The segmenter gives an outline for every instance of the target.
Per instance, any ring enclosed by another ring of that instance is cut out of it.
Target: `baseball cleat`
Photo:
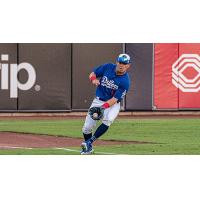
[[[94,150],[93,148],[91,151],[85,151],[81,150],[80,154],[83,155],[88,155],[93,154]]]
[[[82,156],[84,154],[88,155],[86,154],[92,154],[93,150],[94,152],[91,142],[84,141],[86,142],[82,142],[81,146],[82,150],[81,152]]]

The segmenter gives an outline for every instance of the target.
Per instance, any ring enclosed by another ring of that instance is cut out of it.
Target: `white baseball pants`
[[[105,108],[104,115],[102,121],[105,125],[110,126],[116,118],[118,116],[120,109],[120,103],[116,103],[110,107],[106,109]],[[82,130],[84,134],[88,134],[92,133],[92,132],[96,125],[97,121],[92,119],[88,113],[87,114],[84,125],[82,129]],[[90,107],[98,107],[102,106],[105,102],[100,100],[96,98],[95,98],[92,103]]]

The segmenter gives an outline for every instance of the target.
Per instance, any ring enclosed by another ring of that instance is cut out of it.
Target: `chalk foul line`
[[[53,149],[62,150],[74,152],[79,152],[80,154],[80,151],[79,150],[64,148],[55,148]],[[95,154],[99,154],[108,155],[119,155],[119,154],[107,152],[103,152],[95,151]]]
[[[13,146],[0,146],[0,149],[18,149],[33,150],[38,148],[25,147]],[[52,148],[50,149],[61,150],[72,152],[76,152],[80,153],[80,151],[78,150],[66,148],[62,148],[54,147],[56,148]],[[120,154],[113,153],[107,152],[103,152],[95,151],[95,154],[108,155],[122,155]]]

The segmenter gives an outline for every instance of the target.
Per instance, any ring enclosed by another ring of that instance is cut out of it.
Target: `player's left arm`
[[[123,98],[126,94],[129,88],[129,85],[123,85],[125,86],[120,86],[113,97],[103,104],[103,108],[107,108],[110,107],[116,103],[122,100]]]
[[[125,94],[121,94],[121,92],[117,92],[120,90],[118,89],[116,93],[118,94],[116,95],[107,101],[102,105],[102,109],[103,107],[105,109],[110,107],[122,99]]]
[[[109,104],[109,108],[110,107],[116,103],[117,103],[118,99],[114,97],[113,97],[106,102],[107,103]]]

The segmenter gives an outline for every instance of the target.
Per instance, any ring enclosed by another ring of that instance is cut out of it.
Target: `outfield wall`
[[[171,109],[178,110],[196,110],[200,108],[200,55],[200,43],[193,44],[187,43],[174,44],[155,44],[154,69],[154,109],[159,110]]]
[[[88,75],[94,67],[106,62],[116,62],[116,58],[120,53],[125,52],[129,54],[132,58],[133,62],[129,72],[132,82],[131,89],[122,103],[122,110],[129,111],[148,110],[199,110],[200,106],[200,44],[164,43],[166,44],[140,43],[129,43],[125,44],[119,43],[58,43],[10,44],[5,44],[1,43],[0,48],[1,67],[0,74],[0,112],[14,112],[77,111],[83,111],[87,110],[95,94],[95,88],[90,83],[88,79]]]
[[[153,93],[152,88],[152,84],[153,78],[152,80],[153,62],[153,45],[152,43],[146,44],[136,43],[138,44],[126,44],[126,52],[133,58],[133,62],[132,67],[131,67],[129,72],[132,80],[132,85],[128,94],[127,93],[126,101],[125,106],[126,104],[126,110],[151,110],[152,108],[152,95]]]

